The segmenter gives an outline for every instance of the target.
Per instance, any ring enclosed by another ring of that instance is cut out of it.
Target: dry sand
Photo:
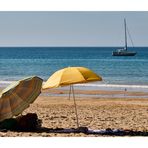
[[[83,96],[81,97],[77,97],[76,99],[79,118],[79,122],[80,126],[85,126],[91,129],[105,129],[109,128],[114,129],[125,129],[137,131],[148,131],[148,100],[146,97],[145,99],[139,98],[140,96],[147,95],[147,93],[137,92],[126,92],[126,95],[137,95],[138,98],[99,98],[95,98],[88,96],[87,98]],[[48,96],[40,95],[32,105],[23,112],[23,114],[30,113],[37,113],[39,119],[42,119],[42,127],[51,128],[76,128],[76,121],[73,100],[68,100],[68,94],[67,97],[63,96]],[[6,132],[0,132],[0,136],[26,136],[24,137],[32,136],[36,137],[37,136],[45,137],[52,136],[97,136],[95,135],[87,135],[83,133],[73,133],[67,134],[59,133],[37,132],[16,132],[8,131]],[[97,94],[106,93],[111,95],[117,93],[125,93],[118,91],[80,91],[80,90],[75,93],[88,94],[92,94],[90,95]],[[68,92],[64,90],[52,90],[53,94],[63,94]],[[51,93],[51,92],[44,91],[44,93]]]

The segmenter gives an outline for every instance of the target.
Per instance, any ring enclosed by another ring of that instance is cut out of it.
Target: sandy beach
[[[75,93],[78,94],[84,94],[88,96],[86,97],[81,95],[76,97],[76,101],[77,105],[79,121],[80,126],[86,127],[93,130],[105,129],[109,128],[114,129],[119,129],[136,131],[147,132],[148,130],[148,98],[139,98],[148,93],[138,92],[127,92],[125,98],[103,98],[97,97],[97,94],[109,94],[112,96],[117,93],[121,94],[126,92],[119,91],[108,91],[96,90],[92,91],[80,90],[76,90]],[[22,113],[24,115],[28,113],[37,113],[38,118],[42,120],[42,127],[49,129],[63,128],[66,129],[77,128],[75,114],[73,99],[68,99],[68,90],[51,89],[53,90],[43,91],[41,95],[37,98],[33,104]],[[45,131],[25,132],[6,131],[4,132],[0,132],[0,137],[10,137],[21,136],[26,137],[31,136],[36,137],[40,136],[41,137],[48,137],[52,136],[53,137],[58,136],[62,137],[89,136],[102,136],[100,135],[95,135],[91,134],[89,135],[82,133],[55,133]],[[133,95],[137,95],[137,98],[129,98],[131,97],[126,98],[126,96],[131,96]],[[62,96],[63,94],[67,94],[66,96]],[[46,95],[43,94],[50,94],[50,96]],[[91,94],[90,96],[87,94]],[[92,96],[95,95],[95,97]]]

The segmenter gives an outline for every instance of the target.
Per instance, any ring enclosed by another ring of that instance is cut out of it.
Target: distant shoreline
[[[75,87],[95,87],[99,88],[97,87],[102,88],[134,88],[132,89],[136,88],[134,89],[139,88],[148,89],[148,85],[144,85],[134,84],[113,84],[115,83],[112,84],[108,83],[108,84],[100,82],[96,82],[92,83],[87,83],[75,84],[74,83]],[[3,85],[8,85],[14,82],[17,82],[12,80],[12,81],[7,80],[9,81],[5,80],[7,81],[0,81],[0,84]],[[43,84],[45,82],[44,80]]]
[[[76,84],[74,85],[75,95],[78,97],[84,97],[89,98],[87,97],[98,98],[135,98],[148,98],[148,85],[128,85],[110,84],[90,83],[84,83],[82,84]],[[58,97],[62,96],[64,97],[68,97],[69,91],[69,86],[64,86],[66,87],[61,87],[52,89],[48,89],[44,91],[42,90],[41,96],[54,96]],[[2,90],[12,83],[17,81],[0,81],[0,89]]]

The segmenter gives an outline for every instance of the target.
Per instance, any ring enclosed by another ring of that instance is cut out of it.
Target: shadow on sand
[[[148,136],[148,132],[146,131],[139,131],[125,130],[113,129],[113,130],[109,128],[108,129],[100,130],[91,130],[86,127],[72,128],[67,129],[61,128],[57,128],[55,129],[51,128],[41,127],[34,130],[12,130],[10,131],[21,132],[25,132],[42,133],[50,133],[48,134],[53,133],[65,134],[76,133],[83,133],[87,135],[95,135],[102,136],[100,135],[105,136]],[[6,132],[9,130],[3,129],[0,130],[2,132]]]

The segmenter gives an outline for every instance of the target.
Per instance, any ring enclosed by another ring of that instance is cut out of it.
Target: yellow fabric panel
[[[96,74],[91,70],[87,68],[83,67],[77,67],[75,68],[79,69],[79,71],[83,74],[83,78],[84,77],[86,81],[102,81],[102,78],[98,75]]]
[[[76,83],[85,82],[85,80],[83,76],[79,71],[77,68],[68,67],[70,68],[65,68],[65,69],[62,75],[60,84],[61,86],[65,85],[63,86],[72,84]]]
[[[43,89],[50,88],[59,87],[62,74],[63,74],[64,69],[63,69],[61,70],[60,70],[54,73],[46,82],[42,87]]]

